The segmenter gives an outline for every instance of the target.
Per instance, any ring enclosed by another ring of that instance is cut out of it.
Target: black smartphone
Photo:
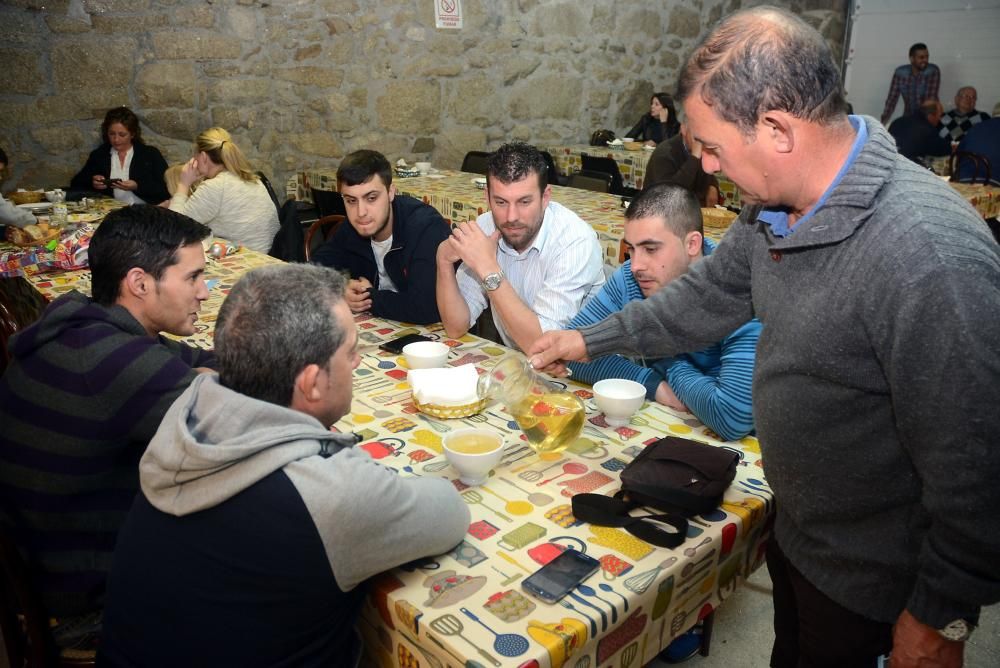
[[[600,568],[600,562],[596,559],[571,548],[569,548],[525,579],[522,583],[522,587],[532,595],[546,602],[555,603],[587,579]]]
[[[409,334],[387,341],[379,346],[381,349],[398,354],[402,353],[403,347],[411,343],[422,341],[433,341],[430,337],[418,334]]]

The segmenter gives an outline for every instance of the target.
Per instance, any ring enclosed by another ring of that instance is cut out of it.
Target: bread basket
[[[433,417],[444,419],[462,418],[480,413],[485,407],[489,400],[484,399],[468,404],[458,405],[422,404],[414,397],[414,404],[420,412]]]
[[[8,198],[16,205],[34,203],[41,203],[44,199],[44,191],[17,191],[9,193]]]
[[[632,151],[637,151],[641,150],[643,146],[643,142],[625,142],[624,145],[625,150]]]

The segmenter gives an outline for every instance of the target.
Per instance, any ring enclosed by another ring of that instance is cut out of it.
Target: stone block
[[[139,105],[146,108],[193,107],[196,100],[196,93],[199,85],[194,65],[187,63],[169,62],[158,62],[143,66],[138,72],[135,84]]]
[[[536,71],[541,63],[541,59],[537,57],[518,56],[502,60],[501,68],[504,84],[508,86],[519,80],[526,78]]]
[[[441,95],[439,86],[435,81],[417,80],[409,80],[390,83],[386,86],[385,91],[375,102],[378,126],[389,132],[398,132],[411,135],[418,133],[436,133],[440,127],[441,113]]]
[[[702,25],[700,15],[695,11],[689,8],[681,6],[675,6],[670,10],[669,22],[667,30],[668,33],[683,38],[694,38],[700,36],[702,29]]]
[[[52,154],[65,152],[71,150],[89,149],[90,137],[84,138],[83,134],[78,127],[70,125],[35,127],[29,132],[33,140],[46,152]]]
[[[13,94],[36,95],[40,92],[43,81],[38,54],[19,49],[0,48],[0,62],[4,64],[0,69],[0,90],[7,94]]]
[[[476,75],[446,83],[447,101],[444,113],[445,118],[460,124],[477,125],[489,125],[496,122],[497,105],[496,94],[498,88],[496,82],[484,75]]]
[[[481,129],[450,129],[446,132],[437,135],[432,160],[433,164],[439,168],[446,169],[460,169],[463,160],[466,153],[473,150],[486,150],[487,144],[486,132]]]
[[[221,35],[215,32],[199,30],[175,30],[171,31],[159,31],[151,34],[153,49],[157,58],[166,59],[235,59],[240,57],[242,50],[241,41],[236,37]]]
[[[541,124],[549,119],[557,118],[570,119],[579,117],[582,100],[582,91],[580,86],[566,84],[565,78],[555,74],[547,74],[523,81],[516,85],[510,93],[509,112],[513,119],[532,119]]]
[[[192,142],[199,132],[204,129],[197,115],[186,111],[182,112],[170,110],[152,110],[144,113],[145,122],[153,131],[164,136]]]
[[[265,79],[232,78],[216,81],[208,88],[208,100],[213,104],[227,104],[239,106],[243,104],[257,104],[270,98],[271,83]]]
[[[210,5],[206,6],[194,6],[180,7],[174,12],[172,12],[173,24],[177,26],[189,28],[213,28],[216,24],[217,10]]]
[[[226,107],[213,107],[211,111],[212,125],[224,128],[230,131],[247,126],[242,119],[240,109],[235,107]]]
[[[262,31],[258,16],[255,10],[241,7],[234,7],[229,9],[226,15],[226,24],[230,31],[243,41],[254,41],[260,38]]]
[[[337,88],[342,84],[344,77],[343,70],[314,66],[300,66],[289,68],[272,68],[272,76],[280,80],[322,88]]]
[[[432,137],[419,137],[415,140],[410,152],[415,154],[426,153],[432,153],[435,147],[435,139]]]
[[[133,77],[133,65],[137,44],[135,40],[126,38],[119,39],[102,37],[99,42],[100,48],[94,48],[93,41],[78,37],[70,39],[60,40],[53,43],[50,57],[54,82],[58,91],[121,91]]]
[[[309,46],[297,49],[294,55],[294,60],[298,62],[299,61],[311,59],[320,55],[322,51],[322,46],[318,44],[314,44]]]
[[[288,137],[288,143],[299,152],[326,157],[337,157],[343,155],[344,151],[342,146],[330,133],[320,132],[308,132],[310,133],[293,134]]]
[[[88,14],[95,15],[113,13],[135,13],[144,11],[150,8],[150,0],[85,0],[84,4],[85,10]]]
[[[442,58],[435,53],[428,53],[409,61],[403,71],[403,77],[417,77],[421,76],[432,77],[453,77],[461,74],[464,69],[464,63],[459,59]]]
[[[94,31],[103,34],[140,33],[144,33],[156,28],[161,28],[169,25],[170,17],[165,13],[147,13],[133,16],[129,16],[127,20],[123,20],[121,16],[111,15],[95,15],[91,17]]]
[[[653,9],[643,8],[627,12],[619,13],[617,28],[618,34],[628,34],[632,43],[640,43],[659,38],[663,32],[662,25],[661,12]]]
[[[545,39],[556,37],[563,37],[578,38],[586,36],[593,30],[580,3],[572,2],[564,2],[554,3],[548,2],[539,7],[535,12],[535,21],[534,34]]]
[[[46,25],[51,32],[55,34],[74,34],[87,33],[97,28],[93,20],[90,22],[80,19],[73,19],[62,15],[46,14],[44,18]]]
[[[40,48],[41,44],[40,35],[43,31],[42,17],[36,13],[17,10],[10,8],[0,8],[0,43],[9,48],[30,46],[32,48]]]

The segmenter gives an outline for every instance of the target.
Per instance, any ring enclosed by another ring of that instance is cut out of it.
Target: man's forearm
[[[469,330],[469,309],[459,290],[455,270],[452,264],[443,264],[439,262],[437,266],[436,289],[436,298],[441,319],[447,335],[452,338],[457,338],[464,335]]]
[[[507,333],[521,351],[526,351],[542,333],[538,317],[531,308],[524,304],[509,282],[504,280],[498,289],[489,293],[491,307],[502,322]]]

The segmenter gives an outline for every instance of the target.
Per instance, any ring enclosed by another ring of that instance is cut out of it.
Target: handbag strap
[[[601,526],[623,528],[632,535],[656,546],[674,548],[683,543],[686,537],[689,522],[683,516],[672,513],[650,514],[639,516],[633,516],[628,513],[639,505],[617,497],[608,497],[600,494],[584,493],[572,496],[572,512],[576,519]],[[664,523],[676,531],[668,531],[661,526]]]

